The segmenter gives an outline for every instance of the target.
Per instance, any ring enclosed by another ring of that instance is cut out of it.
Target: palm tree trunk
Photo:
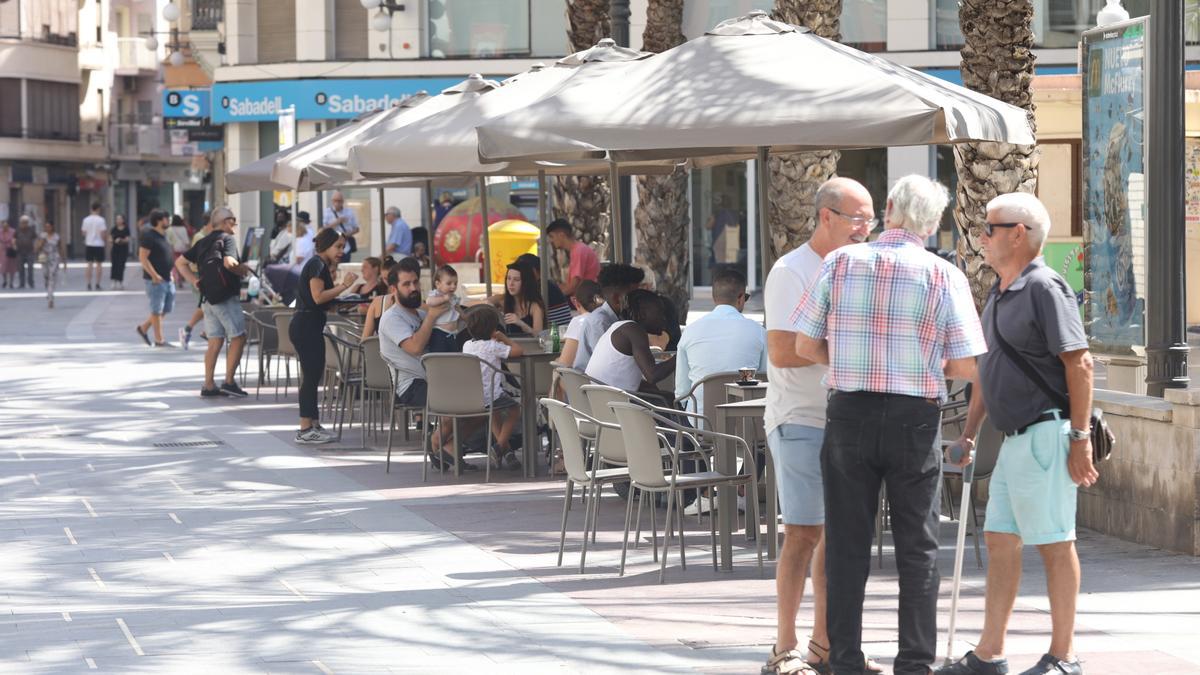
[[[959,19],[964,41],[961,69],[964,86],[1027,110],[1031,127],[1036,131],[1031,85],[1036,57],[1033,52],[1034,38],[1031,25],[1033,9],[1031,0],[960,0]],[[1016,191],[1035,192],[1037,183],[1038,154],[1036,146],[995,143],[971,143],[954,145],[958,183],[954,216],[959,233],[958,252],[978,307],[982,307],[996,278],[995,273],[983,260],[980,243],[987,202],[998,195]]]
[[[767,209],[767,218],[774,256],[777,257],[805,243],[809,238],[816,223],[815,192],[821,184],[835,175],[840,154],[836,149],[783,155],[772,155],[769,159],[768,205],[762,205]],[[842,0],[776,0],[772,16],[777,20],[806,27],[818,36],[840,42],[840,18],[842,10]],[[771,261],[763,261],[765,277],[765,268]]]
[[[690,300],[689,286],[690,254],[688,248],[689,206],[687,196],[688,170],[677,168],[672,174],[664,176],[641,176],[637,178],[638,201],[634,216],[638,244],[635,256],[636,263],[654,270],[657,275],[657,290],[671,299],[679,310],[681,317],[686,317]],[[682,23],[684,0],[649,0],[647,8],[647,20],[643,35],[643,50],[658,53],[683,43],[686,39],[682,32]]]
[[[578,238],[587,243],[599,242],[603,251],[607,245],[609,221],[609,186],[604,177],[560,176],[555,178],[552,188],[552,218],[563,218],[570,222]],[[579,51],[594,46],[600,39],[610,36],[609,0],[567,0],[568,37],[572,51]],[[560,280],[566,267],[565,253],[556,252],[550,274]]]

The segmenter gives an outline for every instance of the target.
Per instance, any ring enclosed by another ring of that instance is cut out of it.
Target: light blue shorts
[[[150,280],[144,280],[146,292],[149,299],[150,313],[156,315],[164,315],[170,313],[173,308],[176,289],[173,282],[168,278],[162,282],[157,284]]]
[[[1034,425],[1021,434],[1005,438],[995,467],[989,482],[989,499],[986,511],[985,531],[1018,535],[1027,545],[1042,545],[1075,540],[1077,488],[1068,471],[1070,420],[1048,420]]]
[[[768,434],[768,446],[774,462],[780,509],[785,525],[824,525],[825,516],[820,455],[824,433],[823,429],[795,424],[781,424]]]
[[[208,339],[215,339],[235,338],[245,334],[245,320],[241,304],[236,296],[215,305],[206,302],[202,305],[205,327],[205,332]]]

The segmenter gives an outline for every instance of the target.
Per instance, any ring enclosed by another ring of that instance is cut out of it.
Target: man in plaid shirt
[[[821,275],[792,315],[797,332],[796,347],[799,356],[830,365],[825,384],[831,389],[821,459],[825,491],[828,616],[832,669],[839,673],[862,672],[862,608],[880,489],[886,483],[899,572],[899,650],[893,666],[897,675],[927,674],[936,654],[938,483],[941,471],[940,404],[946,397],[945,378],[970,378],[975,370],[975,357],[988,350],[966,278],[956,267],[924,249],[924,240],[935,232],[950,196],[942,185],[916,175],[901,178],[888,194],[885,231],[874,243],[837,249],[825,259]]]

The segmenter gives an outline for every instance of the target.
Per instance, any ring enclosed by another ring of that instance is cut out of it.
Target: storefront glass
[[[566,20],[561,1],[547,0],[426,0],[427,56],[434,58],[485,58],[561,56],[567,54]]]
[[[866,51],[883,51],[886,47],[887,13],[887,0],[843,0],[841,20],[842,42]],[[700,36],[717,24],[727,19],[742,16],[754,10],[772,11],[774,4],[772,0],[709,0],[684,3],[683,32],[689,38]]]
[[[691,175],[692,187],[692,254],[693,286],[711,286],[713,275],[720,267],[731,266],[745,274],[747,273],[747,257],[749,252],[746,162],[693,170]]]

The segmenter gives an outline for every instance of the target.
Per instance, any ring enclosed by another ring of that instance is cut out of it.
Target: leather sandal
[[[805,655],[798,650],[792,649],[781,652],[777,650],[776,646],[772,644],[771,655],[760,671],[761,675],[795,675],[814,674],[820,672],[804,659]]]
[[[821,645],[810,639],[808,645],[808,649],[818,656],[819,660],[815,662],[809,662],[810,666],[823,675],[828,675],[834,673],[829,663],[829,647]],[[864,672],[869,673],[883,673],[885,668],[876,662],[864,653]]]

